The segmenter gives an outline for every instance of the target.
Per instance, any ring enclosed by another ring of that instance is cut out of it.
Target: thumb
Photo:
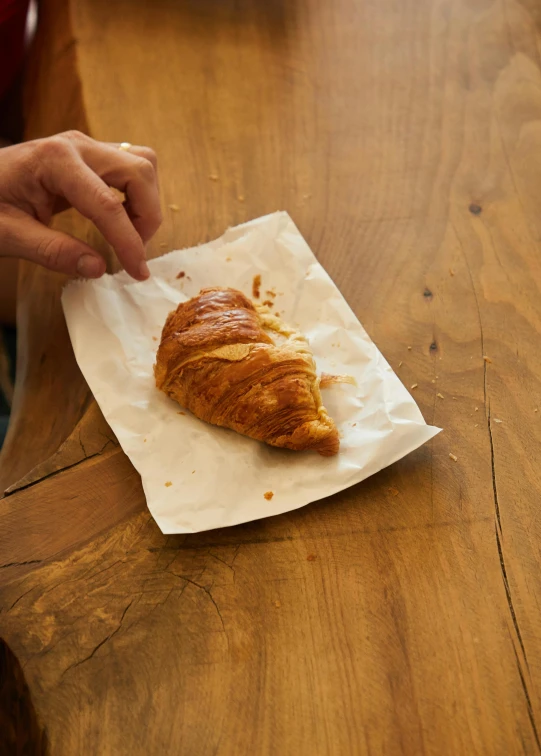
[[[0,235],[0,256],[8,256],[22,258],[36,263],[48,269],[73,276],[77,275],[87,278],[98,278],[105,273],[105,261],[95,250],[83,242],[65,233],[51,229],[26,214],[24,218],[3,215],[1,222]]]

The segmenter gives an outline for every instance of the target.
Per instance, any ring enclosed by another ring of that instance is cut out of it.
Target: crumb
[[[399,368],[403,365],[403,361],[400,361],[398,365],[398,369]]]
[[[356,427],[357,423],[353,423],[352,426],[352,427]]]
[[[435,381],[437,380],[433,379],[430,381],[434,384],[437,382]]]
[[[538,412],[538,408],[535,408],[534,411],[534,413],[537,413]]]
[[[455,400],[458,398],[454,396],[453,395],[452,399]]]
[[[503,422],[501,419],[494,418],[494,422],[499,424]]]
[[[304,194],[303,197],[303,199],[307,199],[311,198],[312,195],[310,194]]]
[[[275,312],[275,316],[279,318],[280,316],[280,312],[276,311],[278,312]]]
[[[178,205],[174,204],[170,204],[169,206],[168,204],[169,209],[176,212],[180,209]]]
[[[480,409],[477,407],[475,407],[475,411],[478,411]]]
[[[275,298],[276,296],[276,292],[271,289],[272,290],[267,290],[266,293],[269,297]]]
[[[449,453],[449,457],[455,462],[457,462],[458,459],[457,456],[451,453]]]
[[[309,554],[307,557],[307,561],[314,561],[317,559],[317,555],[313,554]]]
[[[477,422],[474,426],[474,427],[478,427],[478,426]]]
[[[181,279],[185,277],[186,275],[185,271],[180,271],[176,276],[177,279]]]
[[[410,346],[407,347],[408,350],[412,350],[412,347]]]
[[[393,487],[389,487],[389,491],[393,496],[397,496],[399,493],[398,489],[397,489]]]
[[[411,390],[412,390],[418,387],[418,385],[419,384],[415,383],[411,385]]]
[[[270,307],[268,308],[272,307],[273,303],[272,300],[265,300],[261,303],[265,306]]]
[[[274,605],[276,608],[280,608],[281,606],[281,602],[278,600],[277,599],[274,603]]]
[[[268,491],[264,494],[264,498],[268,501],[269,501],[273,498],[274,494],[272,491]]]
[[[227,257],[226,257],[225,261],[228,262],[229,262],[233,259],[229,256]]]
[[[444,399],[444,396],[442,394],[438,392],[436,396],[442,399]]]
[[[320,380],[320,388],[324,389],[334,384],[340,384],[344,383],[346,384],[357,385],[354,377],[350,375],[345,374],[341,375],[337,375],[326,373],[322,373]]]
[[[455,274],[454,270],[451,268],[450,267],[449,272],[450,276],[454,276]]]
[[[182,411],[178,411],[177,414],[184,416],[186,415],[186,413]]]
[[[156,336],[152,336],[152,338],[154,341],[158,341],[158,338]]]
[[[210,180],[213,181],[218,181],[219,179],[218,175],[216,174],[210,174],[209,177]]]
[[[254,298],[259,299],[260,295],[261,279],[261,275],[257,274],[259,275],[257,275],[253,277],[252,288],[252,294]]]
[[[166,248],[167,246],[168,245],[164,242],[163,242],[159,244],[160,248]]]
[[[483,355],[483,360],[488,363],[492,363],[492,359],[489,357],[485,355]]]
[[[194,470],[193,469],[192,474],[195,474],[196,470]]]
[[[165,487],[168,487],[172,486],[172,482],[170,481],[165,482]]]
[[[146,437],[144,440],[144,443],[148,442],[147,441]]]
[[[238,195],[237,199],[239,200],[237,201],[244,202],[245,198],[244,195]]]

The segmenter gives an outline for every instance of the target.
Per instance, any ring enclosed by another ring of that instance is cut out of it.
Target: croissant
[[[314,360],[306,339],[269,312],[266,307],[254,304],[239,291],[228,288],[207,288],[169,314],[163,329],[154,369],[156,386],[200,419],[274,446],[295,450],[314,450],[325,456],[335,455],[339,449],[339,436],[335,425],[322,403]]]

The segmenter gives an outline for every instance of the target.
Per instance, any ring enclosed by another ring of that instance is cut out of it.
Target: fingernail
[[[100,260],[89,254],[84,254],[78,259],[77,266],[77,273],[84,278],[96,278],[100,277],[103,271],[103,266]]]
[[[146,261],[144,260],[140,263],[139,270],[139,274],[142,279],[146,279],[150,277],[150,271]]]

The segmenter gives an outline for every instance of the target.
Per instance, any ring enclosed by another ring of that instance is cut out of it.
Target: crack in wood
[[[132,599],[124,609],[118,625],[114,631],[107,636],[95,646],[91,653],[84,658],[67,667],[63,673],[62,678],[71,670],[83,664],[93,658],[99,649],[114,637],[120,630],[125,616],[130,607],[133,603],[135,599]]]

